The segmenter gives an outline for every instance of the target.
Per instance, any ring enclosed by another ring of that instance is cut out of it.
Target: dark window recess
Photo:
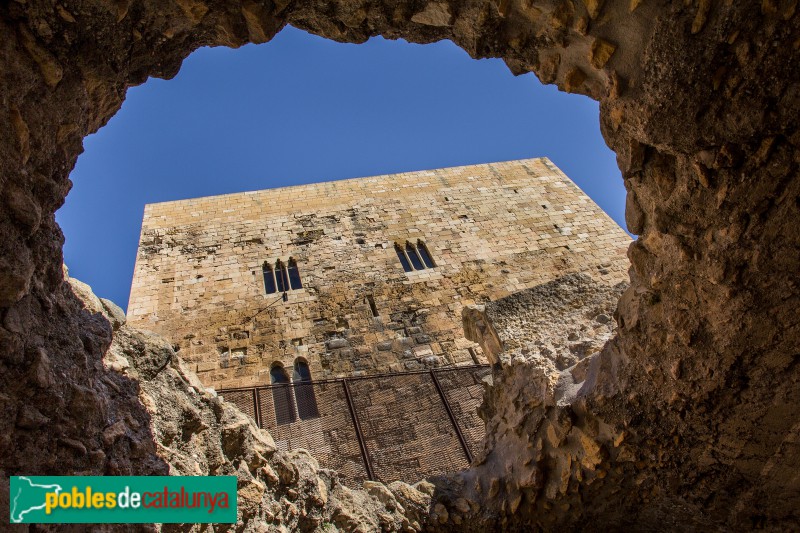
[[[371,295],[367,295],[366,300],[370,307],[372,314],[373,317],[378,317],[379,315],[374,299],[375,298]]]
[[[271,385],[279,385],[273,387],[272,390],[276,422],[279,425],[287,424],[297,421],[297,415],[295,409],[291,385],[285,369],[279,366],[273,366],[270,371],[271,381]]]
[[[395,244],[395,250],[397,254],[403,268],[405,272],[409,272],[413,271],[408,259],[403,249],[399,245]]]
[[[300,277],[298,268],[296,262],[293,258],[290,258],[288,265],[288,276],[291,288],[294,290],[302,288],[302,285]]]
[[[432,259],[425,244],[421,240],[417,240],[417,249],[424,263],[427,268],[434,268],[435,264]]]
[[[411,263],[415,270],[422,270],[425,268],[418,254],[415,246],[408,242],[407,242],[405,247],[407,256],[408,256]]]
[[[316,418],[320,416],[314,392],[310,370],[308,364],[304,361],[297,360],[294,367],[295,398],[300,419],[305,420]]]
[[[436,265],[431,256],[427,247],[423,241],[419,240],[414,244],[406,242],[404,247],[395,243],[395,250],[398,256],[405,272],[434,268]]]
[[[302,289],[302,284],[296,260],[291,257],[288,262],[288,266],[280,260],[276,261],[274,269],[266,262],[262,268],[264,279],[265,293],[270,294],[277,292],[285,292],[291,290]]]
[[[275,276],[273,270],[269,264],[265,263],[262,270],[263,274],[265,290],[266,294],[272,294],[276,292]]]

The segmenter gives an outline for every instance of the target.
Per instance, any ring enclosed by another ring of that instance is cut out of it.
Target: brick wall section
[[[548,159],[540,158],[346,180],[146,205],[128,312],[129,323],[167,336],[180,348],[180,356],[193,363],[202,382],[219,388],[269,384],[269,367],[278,361],[290,371],[298,357],[308,361],[314,378],[403,371],[443,365],[474,363],[470,348],[483,363],[479,348],[462,337],[461,312],[463,306],[495,299],[552,280],[568,272],[582,271],[610,285],[627,279],[626,249],[631,239]],[[262,264],[296,259],[304,287],[287,293],[288,302],[280,301],[280,294],[265,294]],[[394,252],[394,242],[424,240],[437,267],[406,274]],[[366,297],[372,297],[379,315],[375,318]]]

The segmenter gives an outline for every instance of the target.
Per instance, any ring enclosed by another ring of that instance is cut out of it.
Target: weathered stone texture
[[[560,371],[575,365],[588,356],[600,351],[616,330],[616,323],[610,315],[628,283],[622,282],[614,286],[596,282],[586,274],[567,274],[554,280],[491,302],[483,306],[469,306],[463,310],[463,322],[467,338],[478,342],[491,361],[498,363],[502,354],[521,355],[524,359],[546,361]]]
[[[138,398],[151,416],[144,421],[123,416],[103,430],[102,437],[106,443],[130,447],[127,451],[132,459],[146,458],[156,452],[158,469],[147,472],[174,475],[232,475],[238,478],[238,523],[232,529],[239,531],[288,530],[307,530],[334,525],[347,529],[356,524],[364,531],[412,531],[421,529],[419,511],[409,510],[409,515],[396,497],[411,498],[425,505],[430,495],[404,483],[394,484],[391,489],[379,483],[373,483],[362,491],[345,487],[336,472],[320,469],[316,460],[303,450],[286,453],[278,450],[271,436],[235,407],[208,391],[167,340],[150,332],[143,332],[120,322],[114,330],[112,343],[103,357],[103,364],[116,378],[108,384],[138,382]],[[109,320],[114,320],[115,311],[104,305],[85,284],[73,279],[69,282],[89,309]],[[152,434],[142,447],[129,437],[137,433]],[[187,530],[183,527],[164,526],[163,530]],[[73,447],[82,447],[81,440],[73,440]],[[197,525],[188,530],[201,531],[205,526]]]
[[[309,362],[314,378],[412,370],[452,364],[472,364],[481,349],[464,339],[460,317],[463,306],[493,300],[572,272],[584,272],[609,286],[627,278],[629,237],[546,158],[541,158],[356,179],[148,205],[145,212],[128,314],[131,324],[163,334],[179,347],[182,358],[195,364],[202,382],[219,388],[269,384],[269,367],[276,361],[290,369],[298,356]],[[297,261],[304,288],[288,292],[285,304],[279,294],[266,294],[261,265],[291,258]],[[435,268],[404,273],[393,244],[424,242],[435,262]],[[599,313],[614,309],[610,300]],[[374,316],[368,298],[372,298],[378,317]]]
[[[421,529],[416,514],[409,520],[402,505],[398,504],[393,491],[378,483],[373,483],[382,490],[375,496],[376,490],[359,491],[343,486],[335,472],[320,469],[316,460],[303,450],[287,453],[278,451],[271,436],[233,406],[207,391],[197,377],[175,353],[168,341],[151,333],[123,326],[115,334],[105,362],[140,383],[139,399],[152,415],[149,425],[156,443],[158,456],[163,459],[170,475],[232,475],[238,477],[238,531],[261,531],[265,529],[310,530],[329,524],[357,524],[365,531],[410,531]],[[104,437],[118,439],[130,431],[128,422],[121,421],[104,431]],[[402,483],[402,488],[424,502],[430,496]],[[198,524],[193,530],[204,530]]]

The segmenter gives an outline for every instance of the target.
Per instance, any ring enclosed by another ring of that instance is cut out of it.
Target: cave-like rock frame
[[[145,82],[148,76],[171,78],[190,51],[205,45],[235,46],[268,41],[287,23],[338,41],[359,43],[376,34],[421,43],[450,39],[474,57],[502,57],[515,73],[533,71],[544,82],[600,100],[603,136],[617,154],[628,192],[626,214],[628,228],[640,237],[630,246],[631,282],[618,307],[619,334],[601,353],[592,390],[574,405],[551,410],[552,446],[567,446],[556,428],[580,426],[594,455],[577,469],[547,463],[524,465],[532,475],[525,483],[500,483],[471,491],[495,500],[494,517],[509,528],[528,524],[637,525],[642,528],[695,527],[798,527],[800,500],[800,364],[799,284],[800,156],[800,17],[796,0],[737,2],[730,0],[505,0],[495,1],[248,0],[225,2],[197,0],[16,0],[0,5],[0,317],[0,452],[4,475],[48,473],[144,473],[161,471],[146,424],[147,413],[135,395],[135,383],[122,384],[106,375],[99,360],[111,337],[108,321],[84,314],[63,282],[60,231],[53,216],[70,188],[69,174],[81,149],[82,138],[103,126],[122,104],[127,87]],[[126,438],[103,433],[119,419],[128,420]],[[557,471],[567,479],[554,493],[547,478]],[[511,422],[526,403],[507,403],[512,411],[499,415]]]

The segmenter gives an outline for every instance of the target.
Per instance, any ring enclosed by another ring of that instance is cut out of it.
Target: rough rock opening
[[[479,466],[435,492],[431,528],[467,522],[474,528],[573,525],[594,528],[629,525],[641,528],[696,527],[797,527],[800,498],[798,427],[800,416],[798,303],[799,209],[800,26],[795,1],[784,0],[759,3],[562,0],[534,2],[245,2],[230,4],[181,0],[174,3],[80,1],[67,4],[44,1],[6,3],[0,9],[2,203],[0,215],[0,356],[2,360],[2,464],[4,475],[50,473],[157,473],[164,467],[141,420],[147,414],[132,390],[107,382],[101,359],[111,342],[110,320],[86,309],[63,282],[60,247],[63,239],[52,215],[70,188],[68,174],[81,150],[81,139],[104,124],[120,106],[127,88],[151,76],[172,77],[187,54],[203,44],[233,46],[268,40],[287,23],[338,41],[361,42],[376,34],[422,43],[450,38],[474,57],[502,57],[514,72],[533,71],[544,82],[600,100],[602,133],[617,155],[628,192],[626,218],[630,230],[641,237],[630,246],[631,283],[618,305],[619,334],[593,359],[590,384],[569,406],[552,402],[545,389],[529,389],[529,367],[514,363],[499,375],[486,412],[495,441],[487,454],[517,453],[507,469],[485,484]],[[426,520],[424,500],[400,487],[407,515]],[[369,497],[395,509],[398,498],[373,484]],[[331,512],[332,521],[346,530],[360,525],[352,514]],[[311,478],[288,467],[274,482],[290,484]],[[402,519],[378,513],[370,523],[404,528]],[[299,521],[305,504],[293,506]],[[352,491],[352,502],[367,495]]]

